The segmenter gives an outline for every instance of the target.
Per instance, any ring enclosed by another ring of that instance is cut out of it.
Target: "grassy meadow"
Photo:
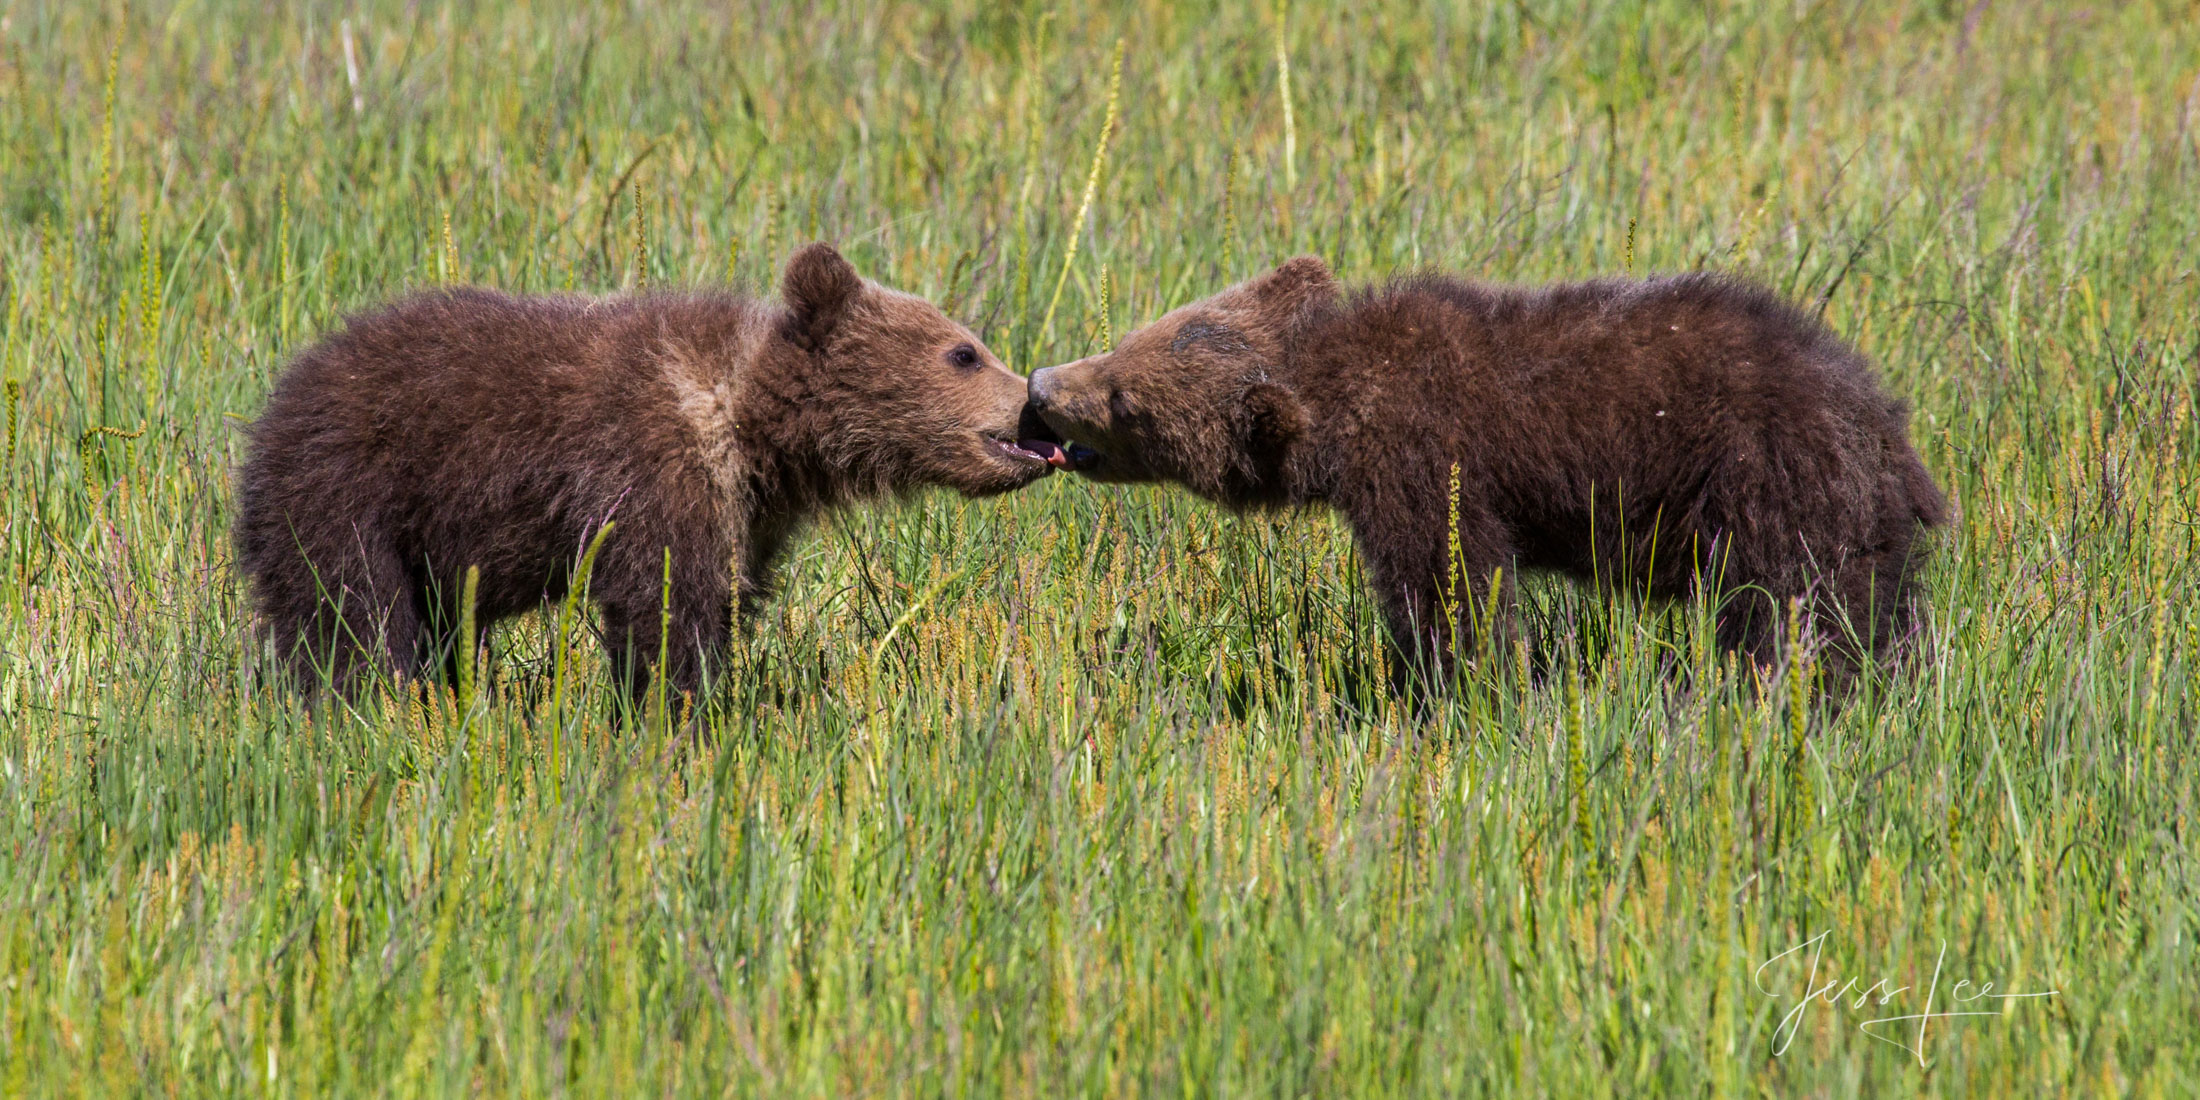
[[[2200,1094],[2200,768],[2191,760],[2200,701],[2200,18],[2188,3],[1567,2],[1062,6],[472,3],[0,2],[0,360],[7,414],[0,525],[0,1096],[224,1095],[2189,1096]],[[1526,587],[1527,652],[1490,655],[1426,707],[1381,691],[1381,631],[1344,528],[1326,514],[1235,517],[1176,493],[1053,480],[993,502],[936,494],[830,516],[802,540],[697,737],[659,719],[615,731],[602,657],[578,616],[533,616],[505,626],[471,696],[390,688],[356,709],[316,714],[266,683],[226,541],[241,434],[287,354],[349,312],[404,288],[461,281],[537,290],[724,283],[766,294],[786,253],[831,238],[867,275],[941,301],[1022,371],[1088,353],[1155,314],[1306,251],[1357,281],[1430,266],[1519,281],[1712,267],[1747,274],[1821,310],[1915,407],[1913,437],[1961,515],[1936,545],[1926,655],[1837,709],[1812,699],[1807,661],[1753,683],[1707,647],[1704,608],[1606,604],[1553,581]]]

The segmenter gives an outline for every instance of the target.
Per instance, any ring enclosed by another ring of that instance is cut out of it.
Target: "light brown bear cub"
[[[1838,678],[1910,632],[1918,533],[1944,519],[1945,503],[1907,438],[1905,407],[1882,392],[1866,362],[1812,318],[1757,287],[1706,274],[1516,289],[1440,277],[1412,278],[1342,296],[1322,261],[1302,256],[1259,278],[1179,309],[1126,337],[1114,351],[1033,373],[1031,405],[1066,440],[1071,464],[1096,480],[1176,482],[1233,508],[1327,503],[1347,517],[1395,638],[1408,650],[1446,660],[1462,645],[1497,576],[1501,630],[1516,567],[1545,569],[1670,597],[1705,589],[1718,601],[1718,641],[1761,662],[1772,660],[1788,602],[1800,600]]]
[[[924,300],[864,281],[834,249],[819,243],[799,251],[784,269],[781,304],[716,293],[655,293],[621,298],[523,297],[470,288],[422,293],[361,317],[297,357],[278,381],[238,476],[237,557],[275,649],[302,682],[351,690],[374,664],[413,675],[464,650],[454,636],[465,572],[478,566],[477,623],[486,624],[564,596],[585,546],[610,523],[587,590],[600,607],[615,678],[633,700],[643,696],[660,643],[662,595],[670,566],[669,686],[694,693],[729,640],[736,585],[745,611],[769,593],[775,557],[808,516],[838,503],[940,485],[976,496],[1016,489],[1046,474],[1058,453],[1044,427],[1025,420],[1025,386],[971,333]]]

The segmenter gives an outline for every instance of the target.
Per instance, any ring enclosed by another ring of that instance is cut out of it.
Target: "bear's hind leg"
[[[429,573],[416,588],[415,607],[419,617],[416,663],[425,690],[430,670],[440,670],[443,685],[454,692],[461,683],[465,665],[472,660],[477,673],[486,673],[487,641],[492,624],[502,618],[507,610],[477,596],[472,638],[463,638],[461,626],[465,617],[463,579],[455,584]]]
[[[402,676],[416,673],[419,621],[410,580],[398,555],[374,532],[355,528],[319,546],[293,545],[289,560],[256,573],[261,605],[268,617],[277,652],[296,686],[309,691],[326,688],[353,700],[377,666]]]
[[[1816,627],[1828,657],[1829,669],[1845,680],[1867,668],[1878,658],[1900,652],[1918,631],[1918,599],[1915,580],[1917,531],[1912,523],[1889,524],[1879,545],[1850,556],[1826,579],[1826,589],[1815,608]]]
[[[1724,586],[1715,591],[1714,640],[1721,650],[1736,654],[1760,669],[1773,667],[1777,660],[1783,602],[1769,589],[1755,584]]]

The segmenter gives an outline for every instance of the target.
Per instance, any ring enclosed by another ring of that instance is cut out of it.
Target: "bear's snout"
[[[1052,376],[1061,368],[1049,367],[1035,371],[1028,380],[1027,393],[1029,407],[1035,412],[1044,413],[1051,407],[1054,391],[1054,380]]]
[[[1082,361],[1040,369],[1030,376],[1027,388],[1028,406],[1057,432],[1068,438],[1089,437],[1107,426],[1104,415],[1105,403],[1092,400],[1092,371],[1090,361]]]
[[[1103,471],[1113,473],[1112,465],[1103,461],[1102,454],[1091,445],[1107,438],[1113,426],[1108,417],[1108,402],[1094,397],[1098,386],[1094,362],[1088,359],[1034,371],[1027,382],[1027,409],[1062,439],[1061,458],[1055,465],[1087,475],[1110,479]]]

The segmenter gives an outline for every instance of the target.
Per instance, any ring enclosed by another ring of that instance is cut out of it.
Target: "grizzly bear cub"
[[[975,497],[1016,489],[1048,473],[1059,453],[1043,426],[1025,419],[1025,386],[971,333],[924,300],[865,281],[832,247],[814,243],[795,254],[784,271],[781,305],[719,293],[654,293],[623,298],[523,297],[470,288],[424,292],[363,316],[297,357],[278,381],[239,473],[236,554],[274,647],[300,681],[351,691],[374,664],[413,676],[464,646],[454,636],[466,571],[477,566],[476,623],[486,624],[564,596],[586,547],[609,524],[585,591],[599,606],[615,679],[631,699],[641,699],[662,643],[668,687],[693,693],[729,641],[736,594],[747,612],[769,593],[773,560],[809,515],[842,502],[939,484]]]
[[[1946,504],[1906,437],[1906,407],[1882,393],[1865,361],[1812,318],[1753,286],[1705,273],[1517,289],[1424,275],[1342,296],[1321,260],[1300,256],[1263,276],[1182,308],[1125,337],[1115,350],[1031,375],[1031,406],[1067,441],[1071,466],[1097,481],[1172,481],[1233,508],[1326,503],[1347,517],[1393,636],[1407,651],[1447,664],[1493,607],[1504,632],[1517,568],[1552,570],[1667,597],[1703,591],[1718,601],[1717,641],[1763,664],[1774,658],[1787,603],[1802,599],[1833,676],[1844,677],[1909,631],[1919,529],[1943,522]]]

